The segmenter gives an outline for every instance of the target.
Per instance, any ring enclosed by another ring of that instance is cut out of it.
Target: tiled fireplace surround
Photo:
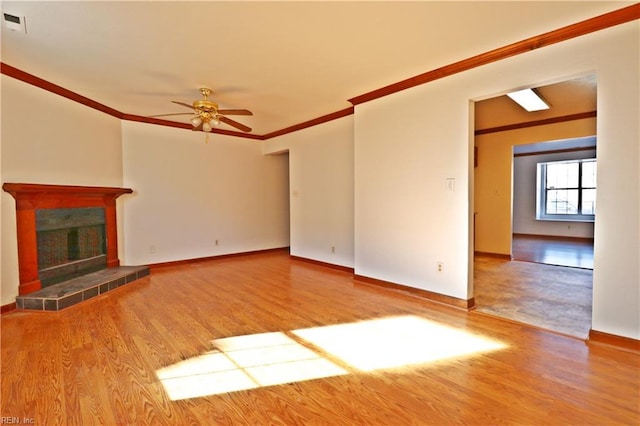
[[[16,300],[16,308],[49,311],[57,311],[114,289],[149,274],[149,268],[145,266],[135,267],[121,267],[118,257],[117,240],[116,206],[115,199],[124,194],[132,193],[131,189],[123,188],[50,185],[14,183],[5,183],[2,188],[16,199],[16,221],[18,248],[19,274],[19,295]],[[39,278],[36,227],[36,209],[85,208],[96,207],[105,208],[106,258],[106,269],[43,288]]]

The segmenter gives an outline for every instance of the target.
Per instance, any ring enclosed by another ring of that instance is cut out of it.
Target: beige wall
[[[596,134],[596,118],[586,119],[481,135],[476,136],[475,143],[477,149],[478,165],[475,169],[474,207],[475,217],[475,251],[479,252],[511,255],[512,223],[512,194],[513,146],[525,144],[578,137],[591,136]]]

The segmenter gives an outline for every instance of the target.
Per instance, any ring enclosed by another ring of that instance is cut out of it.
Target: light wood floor
[[[587,345],[582,341],[434,303],[354,281],[351,274],[289,259],[288,252],[274,252],[153,270],[152,275],[59,313],[13,312],[2,316],[1,415],[31,418],[38,425],[128,424],[189,425],[289,425],[596,424],[639,424],[640,356],[603,346]],[[219,393],[222,385],[233,386],[241,390]]]
[[[514,234],[512,240],[513,260],[579,268],[593,269],[593,241],[583,240],[572,238],[562,239],[558,238],[539,236],[522,235]]]

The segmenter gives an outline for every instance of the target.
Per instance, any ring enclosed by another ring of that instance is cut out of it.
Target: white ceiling
[[[558,1],[467,2],[377,1],[370,2],[310,1],[257,2],[237,1],[145,1],[141,2],[121,1],[18,2],[2,1],[2,12],[26,17],[27,35],[2,28],[1,61],[125,113],[144,116],[189,111],[169,101],[174,100],[189,103],[200,98],[198,87],[207,86],[214,90],[213,98],[223,108],[245,108],[253,111],[254,116],[233,118],[253,128],[253,134],[262,135],[350,107],[348,99],[471,56],[627,6],[634,2]],[[169,119],[187,122],[190,116],[177,116]]]

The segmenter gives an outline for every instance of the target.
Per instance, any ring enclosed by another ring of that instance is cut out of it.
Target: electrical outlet
[[[215,245],[218,246],[219,244],[219,240],[215,240]]]
[[[148,251],[150,254],[154,254],[156,252],[156,248],[155,245],[151,245],[148,247]]]
[[[331,252],[334,253],[335,253],[335,246],[332,246],[331,248]]]
[[[437,262],[436,266],[437,268],[437,272],[443,272],[444,270],[444,263],[442,262]]]

